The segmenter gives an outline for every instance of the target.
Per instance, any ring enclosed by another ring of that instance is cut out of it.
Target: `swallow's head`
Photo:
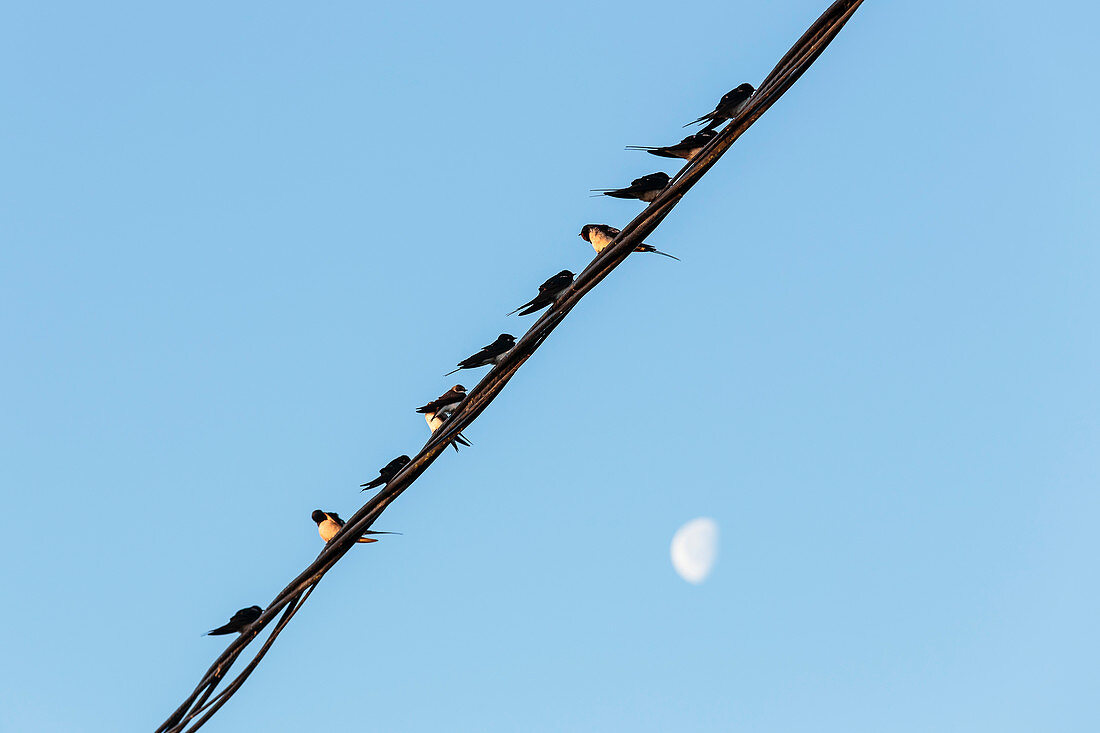
[[[559,276],[563,277],[567,277],[571,280],[576,277],[572,271],[564,270],[559,273]]]
[[[466,395],[466,389],[462,384],[457,384],[452,387],[452,391],[453,391],[459,394]]]
[[[515,338],[513,335],[504,333],[499,335],[498,341],[514,344]]]
[[[327,516],[325,512],[319,509],[312,511],[312,517],[313,521],[319,525],[327,519]]]
[[[595,226],[596,225],[591,224],[587,224],[582,227],[579,235],[585,242],[590,242],[590,233]]]

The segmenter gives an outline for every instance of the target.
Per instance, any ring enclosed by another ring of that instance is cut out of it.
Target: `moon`
[[[670,550],[672,564],[677,573],[686,581],[693,584],[699,584],[706,580],[712,570],[717,556],[718,538],[718,525],[714,520],[706,517],[700,517],[687,522],[678,529],[672,538]]]

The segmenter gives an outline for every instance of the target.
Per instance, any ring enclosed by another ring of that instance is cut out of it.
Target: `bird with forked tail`
[[[313,511],[312,518],[317,524],[319,534],[323,541],[327,543],[341,530],[346,523],[334,512],[328,512],[318,509]],[[399,534],[401,533],[366,530],[361,537],[356,540],[357,543],[373,543],[379,540],[367,537],[366,535],[385,534]]]
[[[424,414],[429,428],[432,433],[442,426],[466,396],[466,389],[463,385],[459,384],[453,386],[450,390],[434,400],[416,409],[417,413]],[[459,432],[450,444],[457,452],[459,444],[469,447],[471,443]]]
[[[598,255],[620,234],[620,229],[604,224],[585,224],[582,229],[579,236],[591,245]],[[633,251],[659,254],[679,261],[679,258],[667,253],[658,250],[650,245],[642,243],[635,246]]]
[[[679,143],[668,146],[627,146],[626,150],[635,150],[644,151],[659,157],[684,159],[691,160],[717,135],[717,131],[712,129],[705,129],[682,139]]]
[[[750,83],[742,83],[722,97],[715,109],[695,120],[684,125],[685,127],[702,122],[707,122],[703,131],[714,130],[724,121],[734,119],[747,104],[750,98],[755,92],[755,88]]]
[[[527,315],[547,307],[554,303],[561,294],[572,284],[575,274],[567,270],[563,270],[545,281],[539,287],[539,291],[537,296],[508,314],[510,316],[514,314]]]
[[[623,199],[636,199],[648,203],[653,202],[668,185],[671,179],[665,172],[656,172],[633,180],[629,186],[616,189],[593,189],[596,194]]]
[[[457,368],[443,376],[448,376],[460,370],[475,368],[482,366],[499,364],[515,346],[515,337],[509,334],[500,334],[494,342],[486,346],[476,353],[458,363]]]
[[[408,455],[401,455],[391,461],[379,470],[379,476],[375,479],[361,485],[363,491],[389,483],[411,460]]]
[[[239,633],[261,616],[263,610],[258,606],[254,605],[247,608],[241,609],[234,613],[229,622],[222,626],[208,632],[206,635],[225,635],[233,633]]]

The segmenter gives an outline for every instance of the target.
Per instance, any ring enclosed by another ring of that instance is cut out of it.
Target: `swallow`
[[[702,122],[706,122],[704,131],[715,130],[723,121],[735,118],[745,106],[756,90],[750,83],[743,83],[723,96],[714,110],[685,125],[685,127]]]
[[[425,419],[429,427],[430,432],[434,433],[438,428],[442,426],[449,414],[445,415],[432,412],[425,413]],[[471,443],[459,432],[451,444],[457,453],[459,444],[470,448]]]
[[[626,150],[637,150],[644,151],[659,157],[684,159],[691,160],[717,135],[717,130],[705,129],[685,138],[675,145],[659,147],[647,146],[627,146]]]
[[[616,189],[592,189],[598,194],[624,199],[637,199],[647,203],[654,201],[657,197],[667,186],[671,179],[666,173],[656,172],[633,180],[628,187]]]
[[[389,483],[411,460],[408,455],[401,455],[391,461],[379,470],[379,477],[367,483],[361,484],[362,490],[368,490]]]
[[[446,420],[466,396],[466,388],[460,384],[452,387],[448,392],[436,399],[416,409],[416,412],[424,414],[431,432],[435,432]],[[454,449],[458,450],[457,443],[470,447],[470,442],[459,433],[451,444]]]
[[[521,315],[528,315],[544,308],[554,303],[561,294],[572,284],[575,274],[567,270],[563,270],[545,281],[539,288],[539,292],[537,296],[508,314],[509,316],[518,312]]]
[[[484,347],[480,351],[458,363],[459,367],[443,376],[448,376],[460,370],[499,364],[512,349],[515,345],[515,337],[509,334],[500,334],[494,342]]]
[[[463,385],[459,384],[454,386],[447,392],[438,398],[416,409],[416,412],[421,414],[432,413],[447,413],[451,412],[459,405],[466,395],[466,389]]]
[[[319,509],[313,511],[312,518],[317,524],[320,537],[327,543],[338,533],[345,523],[335,512],[325,512]],[[379,541],[364,535],[377,534],[399,534],[399,533],[368,530],[356,541],[359,543],[371,543]]]
[[[586,224],[582,229],[579,236],[592,245],[597,254],[602,252],[620,232],[619,229],[603,224]],[[679,261],[679,258],[656,249],[650,245],[642,243],[635,246],[634,252],[645,252],[659,254]]]
[[[258,606],[254,605],[247,608],[241,609],[234,613],[229,622],[222,626],[208,632],[207,635],[225,635],[242,631],[246,627],[256,620],[262,613],[262,609]]]

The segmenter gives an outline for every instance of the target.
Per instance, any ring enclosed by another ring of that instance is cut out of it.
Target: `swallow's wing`
[[[388,463],[380,473],[381,476],[387,476],[392,477],[409,463],[412,461],[407,455],[402,455]]]
[[[425,414],[434,412],[438,412],[439,408],[444,405],[453,400],[449,399],[451,394],[450,392],[437,399],[432,401],[421,407],[416,409],[417,413]]]
[[[654,187],[663,187],[667,185],[670,179],[668,175],[662,172],[658,172],[643,176],[632,181],[630,188],[635,189],[648,190]]]
[[[514,348],[514,341],[510,342],[506,341],[497,341],[482,350],[486,364],[490,362]]]
[[[231,618],[229,623],[245,624],[250,622],[259,616],[250,608],[238,610]]]
[[[703,130],[688,136],[683,139],[674,147],[681,148],[688,148],[706,145],[710,140],[714,138],[716,134],[714,131]]]
[[[650,245],[643,243],[635,247],[635,252],[653,253],[665,256],[679,261],[679,258],[664,252],[658,250]]]
[[[714,137],[716,133],[712,130],[705,129],[698,133],[688,136],[675,145],[663,149],[668,152],[666,157],[691,158],[700,150],[708,144]]]
[[[573,281],[573,277],[571,273],[559,273],[549,279],[540,286],[540,296],[554,296],[569,285]]]
[[[717,112],[718,112],[718,108],[717,108],[711,112],[706,114],[695,120],[684,125],[683,127],[689,127],[689,126],[703,122],[713,123],[713,119]]]
[[[743,88],[739,86],[725,95],[722,99],[721,106],[722,111],[727,114],[732,114],[737,107],[741,105],[751,97],[754,91],[751,87]]]
[[[651,154],[659,157],[670,158],[678,158],[682,157],[681,153],[684,149],[679,146],[670,146],[668,147],[654,148],[647,151]]]
[[[544,294],[531,301],[526,307],[519,311],[518,315],[524,316],[538,311],[550,305],[555,299],[549,294]]]
[[[636,150],[643,151],[656,156],[667,158],[676,158],[683,157],[678,153],[682,149],[680,144],[671,146],[627,146],[627,150]]]
[[[510,316],[519,312],[524,309],[529,307],[535,304],[539,300],[544,286],[540,286],[540,295],[536,297],[524,304],[520,306],[508,314],[506,315]],[[526,313],[520,313],[520,315],[526,315]]]
[[[494,344],[482,348],[481,350],[460,362],[459,365],[462,368],[473,368],[487,364],[494,354],[492,351]]]

